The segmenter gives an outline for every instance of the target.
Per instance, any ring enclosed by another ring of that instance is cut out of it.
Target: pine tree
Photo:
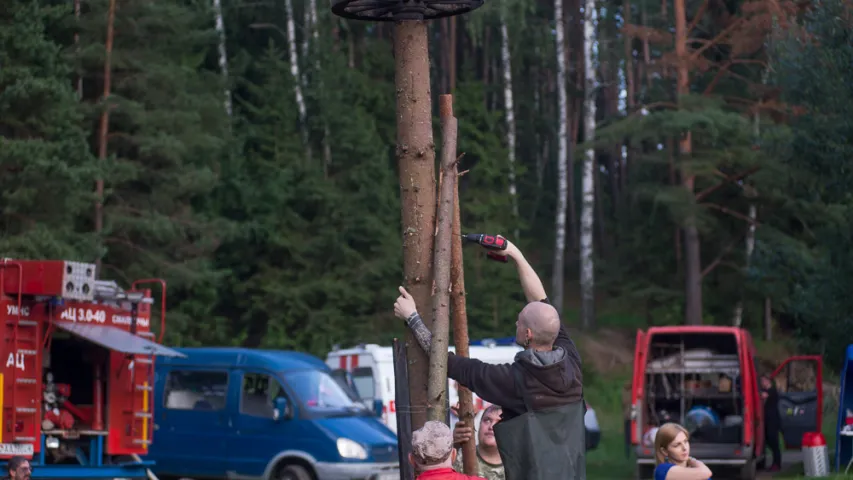
[[[92,261],[96,256],[94,239],[77,225],[79,216],[91,214],[93,181],[96,173],[94,160],[88,149],[77,98],[72,88],[70,66],[62,55],[62,46],[53,41],[46,27],[57,24],[68,14],[67,7],[44,7],[36,0],[5,2],[0,15],[0,158],[2,199],[0,245],[3,256],[26,258],[57,258],[80,261]]]
[[[101,98],[107,1],[88,2],[82,17],[79,61],[94,126],[102,108],[110,108],[108,131],[108,158],[103,163],[108,172],[105,178],[104,274],[124,281],[145,276],[164,276],[173,288],[203,279],[210,273],[207,258],[224,235],[224,226],[203,212],[204,200],[218,182],[218,167],[228,143],[227,117],[222,107],[222,80],[215,63],[207,60],[216,50],[217,37],[209,7],[199,3],[159,1],[119,1],[115,21],[111,64],[112,90],[109,99]]]
[[[281,50],[273,45],[245,74],[254,81],[240,87],[246,93],[236,107],[241,116],[240,135],[244,143],[243,154],[232,159],[217,195],[223,214],[240,225],[241,234],[218,249],[217,265],[232,272],[221,290],[217,313],[235,319],[234,337],[242,339],[245,345],[307,350],[321,355],[337,342],[368,341],[389,341],[388,335],[398,323],[391,317],[379,318],[375,312],[388,311],[396,292],[396,279],[400,279],[399,209],[393,186],[397,182],[391,166],[388,144],[381,139],[374,120],[365,107],[373,101],[368,75],[350,69],[329,67],[323,83],[346,98],[339,102],[322,104],[330,109],[324,113],[333,137],[331,144],[333,162],[327,168],[320,157],[304,157],[296,107],[292,94],[292,78]]]
[[[853,154],[853,69],[853,12],[849,3],[841,0],[821,0],[811,7],[802,24],[788,31],[786,36],[773,47],[774,82],[781,91],[781,99],[789,114],[789,125],[769,131],[764,143],[781,161],[769,204],[774,213],[772,223],[760,229],[756,249],[757,263],[751,270],[754,288],[773,299],[773,305],[783,319],[794,325],[803,347],[811,351],[824,350],[829,359],[841,356],[848,343],[853,321],[850,316],[853,306],[849,293],[853,287],[853,255],[849,247],[850,233],[853,229],[853,174],[848,166]]]

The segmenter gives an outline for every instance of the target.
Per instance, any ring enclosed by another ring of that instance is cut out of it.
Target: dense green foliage
[[[390,311],[402,273],[399,189],[394,156],[396,140],[392,25],[341,21],[319,2],[317,24],[310,23],[310,0],[293,4],[295,44],[290,46],[285,2],[223,1],[228,75],[223,77],[215,12],[209,1],[118,0],[109,66],[111,95],[104,97],[109,0],[84,1],[78,18],[71,0],[12,0],[0,14],[0,162],[3,197],[1,247],[4,256],[102,261],[102,275],[127,284],[135,278],[164,277],[169,283],[169,342],[176,344],[237,344],[325,352],[334,344],[389,341],[403,330]],[[701,2],[687,1],[688,19],[695,22],[693,50],[708,44],[691,63],[690,96],[675,98],[670,9],[659,13],[661,2],[602,2],[598,25],[598,136],[573,151],[572,207],[579,213],[581,149],[594,144],[599,165],[595,238],[598,288],[607,306],[625,307],[654,324],[682,323],[684,316],[684,224],[695,219],[700,235],[705,323],[731,324],[737,302],[743,303],[745,326],[759,330],[766,296],[782,326],[801,332],[805,348],[837,355],[850,325],[853,256],[848,248],[853,224],[851,153],[853,133],[853,30],[840,0],[824,0],[798,22],[773,32],[762,2],[729,2],[728,11],[713,9],[700,19],[692,19]],[[460,190],[463,230],[512,235],[549,285],[555,230],[558,132],[552,4],[515,1],[487,6],[458,20],[454,46],[441,22],[431,24],[433,96],[450,83],[450,62],[454,62],[454,98],[462,153]],[[471,338],[508,335],[522,298],[515,271],[466,246],[465,268]],[[582,142],[582,35],[578,2],[566,3],[571,144]],[[512,215],[500,23],[508,24],[517,134],[515,171],[520,218]],[[567,235],[567,310],[572,311],[577,274],[577,224]],[[105,179],[104,230],[94,232],[96,178]],[[748,263],[745,246],[751,205],[757,208],[756,248]],[[98,161],[101,117],[109,111],[106,156]],[[626,67],[631,69],[636,93],[632,109],[625,107]],[[648,53],[627,14],[651,33]],[[691,130],[692,154],[678,155],[678,140]],[[681,183],[687,177],[696,177],[692,194]],[[634,34],[626,61],[623,38]],[[729,18],[744,18],[738,29],[730,28]],[[226,112],[226,94],[234,110]]]
[[[853,304],[850,293],[853,289],[853,252],[850,248],[853,231],[853,173],[849,164],[853,156],[853,20],[849,3],[838,0],[819,1],[806,16],[801,27],[792,31],[774,47],[775,80],[788,104],[799,107],[787,126],[766,141],[780,160],[778,183],[769,194],[773,215],[761,232],[756,265],[752,272],[752,285],[779,301],[790,325],[797,329],[800,339],[813,351],[824,351],[834,358],[842,354],[850,340],[849,333],[853,325]]]

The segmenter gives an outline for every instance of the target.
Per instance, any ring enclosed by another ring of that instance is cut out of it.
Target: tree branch
[[[739,181],[750,175],[754,173],[760,169],[760,167],[754,167],[734,176],[728,176],[720,183],[707,188],[697,194],[696,195],[696,200],[700,201],[715,191],[727,184]]]
[[[736,239],[729,243],[719,254],[701,273],[701,277],[705,278],[704,277],[712,271],[718,266],[719,266],[725,256],[739,243],[745,238],[747,233],[746,231]]]
[[[744,21],[742,18],[738,18],[716,36],[710,41],[698,49],[694,51],[690,54],[691,60],[695,60],[699,55],[712,46],[716,45],[723,38],[727,35]]]
[[[758,64],[766,67],[766,62],[761,60],[747,59],[734,59],[727,62],[720,68],[706,88],[703,93],[705,95],[709,95],[713,91],[717,84],[725,73],[728,72],[733,65],[742,64]]]
[[[710,2],[710,0],[704,0],[688,26],[687,29],[688,34],[695,28],[698,23],[702,18],[707,10]]]
[[[652,109],[657,108],[669,109],[676,110],[678,109],[678,105],[672,102],[660,101],[662,102],[653,102],[648,104],[640,105],[630,116],[644,116],[643,110],[647,113],[651,112]]]
[[[710,203],[705,203],[700,205],[717,210],[727,214],[731,216],[745,221],[751,224],[760,225],[760,222],[751,218],[748,216],[738,212],[732,210],[722,206]]]

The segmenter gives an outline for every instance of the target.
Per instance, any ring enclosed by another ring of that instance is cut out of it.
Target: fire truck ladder
[[[41,340],[38,321],[21,319],[22,299],[23,271],[20,263],[4,260],[0,268],[13,267],[18,270],[18,280],[17,307],[11,318],[7,317],[6,326],[12,328],[12,347],[9,351],[9,357],[15,365],[8,365],[7,359],[7,371],[11,371],[12,395],[11,402],[13,440],[19,442],[35,442],[39,422],[38,418],[40,395],[38,389],[39,377],[28,376],[19,376],[19,367],[26,375],[28,363],[30,367],[30,375],[40,375],[39,372],[32,373],[38,368],[38,362],[28,362],[26,358],[31,357],[37,359],[41,348]],[[32,405],[24,406],[18,396],[21,391],[25,392],[23,401],[29,400]],[[23,417],[21,428],[18,427],[19,414]],[[23,432],[29,432],[32,436],[18,435]],[[5,292],[5,288],[0,287],[0,292]]]
[[[152,416],[150,406],[152,402],[154,369],[153,355],[137,355],[130,355],[132,364],[131,397],[131,432],[141,432],[141,438],[131,438],[132,448],[138,448],[140,445],[147,449],[151,442],[152,428],[151,429]],[[135,321],[139,303],[153,304],[153,299],[144,296],[144,292],[132,291],[125,291],[114,281],[96,280],[95,285],[95,299],[102,301],[117,304],[124,302],[131,304],[131,316]],[[146,382],[138,383],[136,373],[138,366],[144,366]],[[153,340],[154,335],[151,331],[143,332],[134,331],[135,325],[130,333]]]

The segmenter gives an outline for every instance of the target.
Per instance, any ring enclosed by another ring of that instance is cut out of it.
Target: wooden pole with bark
[[[431,304],[433,285],[433,258],[436,209],[435,146],[433,141],[427,20],[467,13],[481,7],[485,0],[457,0],[449,4],[440,0],[421,0],[417,2],[402,0],[332,0],[332,13],[345,18],[368,21],[394,21],[394,43],[397,131],[396,155],[398,160],[401,197],[403,248],[403,284],[421,309]],[[427,412],[446,411],[446,402],[436,401],[430,406],[428,394],[429,368],[427,356],[409,329],[406,338],[407,355],[409,360],[411,423],[412,429],[420,429],[426,421]],[[444,285],[445,305],[449,303],[449,259],[448,257]],[[445,358],[449,325],[449,314],[445,314],[443,327]],[[421,318],[427,328],[432,329],[432,315],[423,315],[429,311],[423,309]],[[446,375],[442,375],[444,394],[446,400]],[[449,238],[444,248],[449,257],[450,244]],[[455,174],[447,183],[456,184]],[[449,235],[450,223],[448,214],[447,231]],[[442,344],[440,338],[431,345]],[[456,80],[451,76],[451,84]]]
[[[453,165],[452,174],[457,178],[454,190],[452,233],[451,237],[451,299],[453,335],[456,355],[463,357],[469,357],[469,343],[463,261],[461,230],[461,217],[458,186],[459,182],[458,165]],[[464,421],[468,425],[473,426],[475,415],[472,392],[466,387],[459,385],[458,390],[459,403],[458,416],[460,421]],[[476,442],[473,435],[462,445],[463,463],[463,472],[467,475],[478,475],[478,463],[476,455]]]
[[[114,34],[114,28],[116,5],[116,0],[110,0],[109,5],[105,45],[104,76],[102,107],[99,128],[99,142],[98,157],[101,162],[105,162],[107,157],[110,107],[109,100],[111,93],[111,63]],[[94,225],[96,234],[100,234],[103,229],[104,180],[99,176],[96,180],[96,197]],[[96,271],[100,272],[101,260],[99,257],[96,261]]]
[[[449,338],[451,274],[451,238],[454,207],[454,194],[457,182],[456,165],[457,121],[453,114],[452,95],[440,95],[439,100],[440,116],[442,135],[441,158],[441,169],[442,177],[437,215],[437,230],[435,242],[434,270],[435,290],[433,298],[433,322],[428,390],[428,420],[444,421],[446,417],[447,383],[447,357]]]
[[[394,42],[397,125],[397,138],[396,155],[398,159],[402,214],[404,287],[410,292],[418,307],[423,310],[422,319],[427,327],[432,329],[432,317],[424,307],[431,304],[433,280],[433,246],[436,210],[435,147],[433,140],[427,28],[426,21],[395,21]],[[409,360],[409,383],[413,430],[421,428],[426,421],[427,406],[428,358],[409,331],[406,336],[407,356]]]

